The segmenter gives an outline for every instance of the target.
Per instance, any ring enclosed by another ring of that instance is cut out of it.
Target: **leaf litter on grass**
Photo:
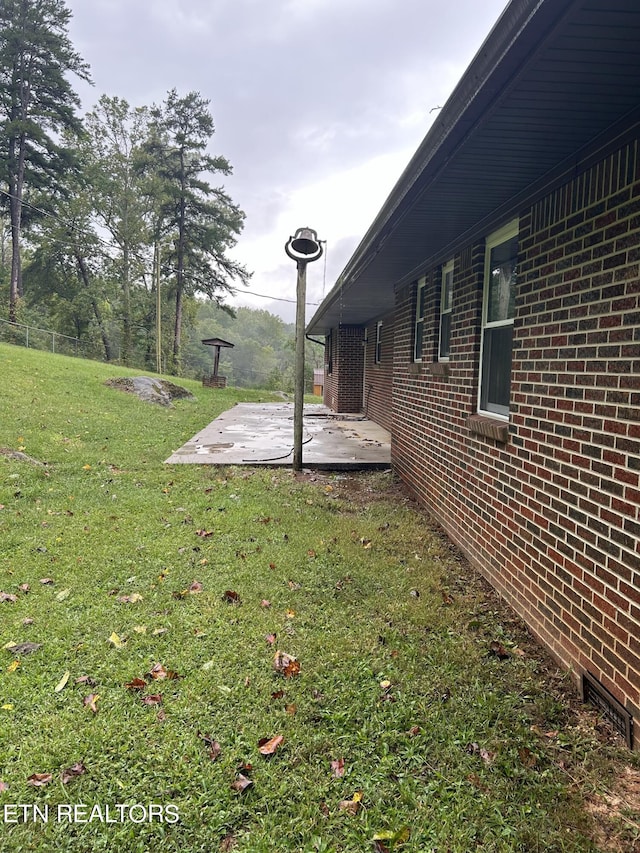
[[[2,497],[3,517],[22,501],[12,526],[28,542],[46,519],[51,539],[37,541],[46,551],[14,550],[11,560],[17,578],[30,585],[29,608],[35,615],[41,595],[54,593],[37,579],[53,573],[60,588],[74,592],[30,626],[22,625],[24,597],[12,579],[0,575],[1,587],[18,600],[3,602],[3,639],[38,641],[36,656],[6,650],[6,665],[20,656],[20,670],[2,678],[21,714],[6,714],[7,732],[21,753],[0,767],[0,777],[17,797],[33,770],[58,778],[80,755],[91,772],[77,777],[85,798],[107,799],[114,777],[122,782],[121,795],[145,802],[156,790],[174,798],[181,811],[180,837],[164,826],[161,841],[154,826],[142,827],[146,847],[166,850],[213,849],[226,843],[245,853],[267,849],[276,836],[282,851],[319,848],[332,852],[400,847],[408,853],[432,849],[509,853],[516,849],[589,851],[590,821],[605,821],[582,810],[580,793],[602,778],[599,761],[621,766],[615,745],[594,726],[576,727],[576,701],[539,650],[388,474],[337,475],[209,469],[207,465],[162,469],[162,442],[175,445],[190,428],[183,412],[143,414],[144,422],[103,404],[110,427],[94,428],[84,410],[95,403],[86,399],[92,376],[81,376],[54,431],[69,435],[65,419],[76,418],[75,444],[60,445],[46,490],[34,479],[34,501]],[[141,600],[106,605],[107,592],[135,574]],[[118,467],[118,515],[95,478],[114,476],[98,459]],[[135,849],[114,828],[102,827],[98,832],[124,853]],[[189,412],[194,433],[211,413],[210,397]],[[282,750],[262,761],[259,742],[283,737]],[[81,702],[91,689],[105,699],[96,718]],[[64,515],[64,541],[54,544],[56,516],[72,507],[73,515]],[[156,679],[149,675],[158,662],[183,677]],[[59,695],[53,688],[68,669],[73,675]],[[242,595],[242,603],[222,600],[224,590]],[[163,701],[146,709],[141,700],[145,695]],[[497,642],[508,655],[487,654]],[[157,710],[166,711],[160,739]],[[279,647],[281,667],[274,667],[274,649]],[[174,599],[168,585],[187,594]]]

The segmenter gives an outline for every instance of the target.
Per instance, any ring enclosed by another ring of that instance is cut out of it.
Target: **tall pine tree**
[[[74,48],[68,36],[68,26],[71,15],[63,0],[0,0],[0,189],[9,209],[12,247],[9,298],[9,320],[16,322],[18,300],[21,292],[20,241],[23,218],[23,202],[28,188],[41,189],[57,185],[67,169],[72,167],[72,152],[57,141],[65,132],[80,133],[81,125],[75,113],[79,100],[68,79],[70,72],[89,82],[89,68]]]
[[[246,283],[250,275],[245,268],[227,256],[228,250],[234,246],[243,226],[244,214],[233,202],[223,187],[213,188],[205,178],[206,174],[230,175],[230,163],[223,157],[210,155],[205,151],[214,132],[213,120],[208,108],[209,103],[194,91],[180,98],[175,90],[171,90],[163,106],[153,109],[152,136],[147,148],[149,159],[162,187],[161,210],[165,233],[171,237],[172,250],[169,262],[175,289],[175,310],[172,361],[172,372],[179,372],[184,299],[185,295],[204,294],[221,304],[226,293],[233,292],[233,282]]]

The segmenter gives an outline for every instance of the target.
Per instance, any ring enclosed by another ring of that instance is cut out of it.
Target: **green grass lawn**
[[[627,802],[595,820],[593,805],[605,806],[617,776],[637,773],[637,763],[571,695],[571,680],[560,673],[388,474],[295,476],[291,471],[163,464],[163,460],[224,409],[239,401],[270,400],[269,394],[234,390],[214,391],[184,380],[196,397],[163,409],[104,385],[106,379],[140,372],[1,345],[0,448],[23,453],[42,465],[0,453],[0,611],[0,851],[276,851],[407,851],[447,852],[636,850],[639,843],[638,812]]]

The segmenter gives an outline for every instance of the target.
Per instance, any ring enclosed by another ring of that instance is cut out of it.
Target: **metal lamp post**
[[[309,228],[300,228],[288,241],[285,246],[286,254],[297,262],[296,323],[295,352],[294,422],[294,436],[293,469],[299,472],[302,468],[302,437],[303,415],[304,379],[306,276],[306,270],[307,264],[320,258],[324,251],[315,231]]]

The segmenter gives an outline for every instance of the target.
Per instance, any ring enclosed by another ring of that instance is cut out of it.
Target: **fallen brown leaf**
[[[339,759],[331,761],[332,774],[335,778],[339,778],[343,777],[345,772],[344,765],[344,758],[339,758]]]
[[[0,591],[0,602],[9,602],[13,603],[17,602],[17,597],[15,594],[7,593]]]
[[[241,600],[240,595],[236,592],[232,590],[226,590],[222,596],[222,600],[230,604],[240,604]]]
[[[145,689],[148,683],[143,679],[137,677],[128,682],[124,686],[128,689],[137,691]]]
[[[202,740],[208,749],[209,756],[212,761],[216,761],[220,757],[222,750],[219,742],[209,735],[204,735],[198,732],[198,735]]]
[[[92,693],[85,697],[83,701],[84,706],[89,708],[94,714],[98,712],[97,703],[100,697],[96,694]]]
[[[214,741],[211,746],[208,753],[209,757],[212,761],[216,761],[220,756],[222,752],[220,744],[216,741]]]
[[[239,773],[234,781],[231,786],[232,790],[242,794],[248,788],[253,785],[253,781],[241,773]]]
[[[50,783],[53,777],[51,773],[34,773],[27,779],[27,783],[33,786],[38,787],[42,787]]]
[[[163,679],[174,680],[181,678],[175,671],[168,670],[160,663],[156,663],[152,668],[148,674],[152,678],[156,680],[161,680]]]
[[[162,703],[162,694],[150,694],[143,697],[142,700],[143,704],[148,705],[157,705]]]
[[[13,654],[18,655],[28,655],[40,649],[42,644],[38,643],[22,642],[21,643],[13,644],[5,648]]]
[[[275,654],[273,661],[273,669],[283,674],[287,677],[296,674],[300,671],[300,665],[295,657],[278,649]]]
[[[284,668],[283,673],[286,678],[290,678],[296,676],[300,673],[301,667],[300,662],[294,659],[289,662]]]
[[[499,641],[495,641],[491,643],[488,654],[490,656],[496,657],[500,660],[504,660],[509,658],[510,656],[509,652],[506,649]]]
[[[479,755],[482,760],[488,765],[490,765],[495,757],[496,753],[495,752],[491,752],[482,747],[480,747],[478,743],[473,742],[466,745],[466,752],[472,755]]]
[[[349,814],[356,815],[361,808],[362,792],[356,792],[351,800],[341,800],[339,803],[339,808],[341,811],[345,811]]]
[[[271,738],[263,738],[258,743],[260,754],[266,757],[270,757],[275,754],[275,753],[282,744],[284,740],[283,735],[278,735]]]
[[[79,762],[68,768],[62,772],[61,776],[61,780],[63,784],[67,784],[73,779],[78,777],[82,775],[87,771],[83,763]]]

